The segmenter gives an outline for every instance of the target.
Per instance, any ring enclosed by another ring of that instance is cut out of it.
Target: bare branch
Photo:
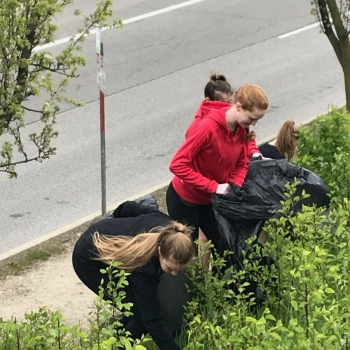
[[[22,105],[22,108],[27,111],[37,113],[43,114],[44,113],[40,110],[37,110],[26,107]]]

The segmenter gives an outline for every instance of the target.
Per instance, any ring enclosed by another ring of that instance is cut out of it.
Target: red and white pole
[[[106,217],[106,153],[105,130],[105,103],[106,81],[106,74],[104,68],[105,64],[105,60],[103,56],[103,45],[100,34],[101,31],[99,26],[97,26],[96,37],[97,66],[97,82],[99,89],[100,111],[100,137],[101,159],[101,187],[102,213],[102,217]]]

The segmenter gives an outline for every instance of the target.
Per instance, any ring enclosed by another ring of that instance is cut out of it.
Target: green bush
[[[118,263],[115,263],[103,271],[109,280],[106,292],[113,298],[113,302],[107,302],[102,300],[103,289],[100,287],[100,295],[95,301],[95,310],[91,313],[89,321],[90,325],[88,331],[83,331],[79,325],[67,326],[61,314],[57,311],[53,312],[46,309],[42,308],[37,312],[26,314],[24,320],[20,321],[13,319],[5,321],[0,317],[0,350],[52,350],[56,349],[75,350],[111,350],[122,349],[129,350],[133,349],[138,350],[147,350],[144,346],[140,345],[138,341],[133,341],[121,326],[121,324],[118,320],[118,315],[122,314],[129,315],[131,304],[122,302],[125,296],[124,286],[128,283],[126,279],[127,273],[117,269]],[[113,280],[113,277],[117,277],[118,281],[116,284]],[[108,322],[112,316],[115,322]]]
[[[311,127],[305,126],[301,127],[299,133],[299,143],[296,156],[296,163],[318,174],[327,184],[334,199],[341,200],[344,198],[350,198],[350,113],[345,109],[341,110],[333,108],[330,114],[320,116],[314,120]]]
[[[350,313],[350,281],[348,277],[350,266],[350,229],[349,224],[350,203],[346,200],[341,203],[333,203],[327,217],[322,209],[304,207],[303,211],[291,217],[293,202],[299,198],[294,197],[295,185],[288,187],[287,199],[281,211],[282,219],[271,220],[265,229],[269,235],[269,241],[261,253],[252,247],[250,255],[267,254],[277,259],[278,267],[258,267],[251,263],[251,256],[247,256],[245,261],[246,271],[238,273],[229,273],[230,278],[217,278],[207,271],[199,278],[199,268],[191,277],[195,282],[198,295],[187,307],[187,322],[186,326],[187,344],[183,344],[185,350],[234,349],[350,349],[350,324],[348,320]],[[255,312],[251,312],[252,300],[243,293],[244,284],[238,282],[244,273],[249,273],[262,283],[267,293],[268,299],[264,306]],[[231,284],[239,285],[239,292],[233,295],[230,289]],[[214,264],[221,263],[219,258]]]
[[[293,203],[299,199],[294,197],[295,185],[290,185],[287,190],[287,198],[281,211],[282,219],[271,220],[265,228],[269,235],[269,240],[263,250],[258,250],[251,246],[251,251],[245,258],[245,271],[236,272],[231,268],[218,277],[213,271],[221,271],[225,263],[224,258],[218,258],[211,261],[211,269],[203,270],[200,259],[187,271],[194,285],[195,297],[187,306],[184,329],[178,340],[182,350],[203,350],[294,349],[322,349],[343,350],[350,349],[350,282],[349,278],[350,262],[350,202],[346,199],[341,203],[333,202],[327,216],[322,209],[306,207],[295,216],[291,216]],[[100,297],[96,299],[95,310],[91,315],[90,326],[87,331],[82,331],[78,325],[67,326],[59,312],[51,312],[42,307],[39,312],[26,315],[24,321],[19,322],[15,320],[5,321],[0,318],[0,350],[37,349],[41,350],[52,349],[109,349],[158,349],[148,336],[143,340],[142,344],[138,341],[134,342],[119,325],[118,316],[130,313],[130,304],[124,303],[126,279],[127,274],[114,268],[106,269],[106,278],[113,279],[113,274],[118,277],[119,283],[109,282],[107,292],[113,298],[114,302],[105,302]],[[246,286],[245,277],[247,273],[265,288],[268,298],[262,308],[255,309],[254,300],[243,291]],[[257,265],[251,256],[271,255],[277,260],[278,268],[273,266],[269,269]],[[115,319],[114,323],[107,322],[111,316]]]
[[[281,211],[282,219],[269,221],[264,230],[269,234],[269,241],[262,250],[251,243],[251,250],[245,257],[245,271],[237,272],[229,269],[219,276],[212,271],[221,271],[225,265],[225,258],[211,259],[211,269],[203,270],[200,257],[188,270],[188,274],[193,283],[194,299],[187,305],[183,330],[177,340],[183,350],[191,350],[306,349],[346,350],[350,348],[350,281],[349,277],[350,263],[350,161],[350,114],[333,108],[331,114],[318,117],[310,128],[302,127],[299,133],[300,141],[297,153],[296,163],[316,173],[324,179],[330,190],[332,197],[331,206],[326,216],[322,208],[305,207],[298,215],[293,215],[293,203],[299,199],[294,196],[296,184],[287,186],[287,198]],[[107,292],[114,302],[102,301],[102,289],[95,303],[95,309],[90,318],[90,328],[83,332],[78,325],[67,326],[59,312],[52,312],[42,308],[39,312],[26,315],[24,321],[0,319],[0,350],[33,349],[43,350],[50,349],[91,349],[95,350],[136,349],[157,350],[156,346],[149,336],[134,342],[121,326],[117,317],[130,314],[131,304],[124,303],[127,273],[116,269],[117,264],[104,271],[109,281]],[[245,293],[247,274],[265,290],[268,298],[263,306],[257,307],[252,296]],[[265,267],[258,265],[258,256],[270,255],[277,261],[277,266]],[[112,282],[114,274],[118,279],[118,283]],[[108,322],[112,315],[114,322]]]
[[[349,278],[350,264],[350,202],[346,199],[340,202],[333,202],[327,216],[321,208],[304,207],[303,211],[293,216],[291,208],[295,200],[294,194],[296,185],[292,185],[287,187],[287,198],[281,211],[282,219],[271,220],[265,228],[269,235],[269,241],[263,249],[255,249],[251,241],[251,251],[245,258],[245,271],[236,272],[230,268],[219,276],[212,271],[221,271],[225,263],[224,258],[211,259],[211,269],[207,270],[203,269],[199,258],[188,270],[188,274],[194,285],[195,297],[187,306],[183,332],[178,338],[178,342],[183,350],[196,350],[301,349],[322,349],[343,350],[350,349],[350,282]],[[113,274],[118,277],[119,283],[109,282],[107,291],[115,302],[104,302],[100,297],[95,300],[95,311],[91,314],[90,326],[87,331],[82,331],[78,325],[67,326],[59,312],[51,312],[43,308],[39,312],[26,315],[25,320],[20,322],[15,320],[5,321],[0,318],[0,350],[33,349],[45,350],[50,349],[97,349],[144,349],[153,350],[158,349],[148,335],[141,341],[133,341],[120,326],[118,316],[130,313],[130,304],[124,303],[126,279],[127,274],[112,267],[105,270],[107,279],[113,279]],[[247,273],[262,285],[268,295],[267,301],[262,307],[257,308],[251,295],[247,295],[244,290],[246,286],[245,277]],[[273,266],[269,269],[257,265],[258,259],[251,258],[271,254],[276,260],[279,267]],[[112,315],[115,323],[108,322]]]
[[[194,285],[195,297],[187,306],[185,326],[179,342],[184,350],[233,349],[237,350],[260,349],[322,349],[343,350],[350,349],[350,281],[348,277],[350,268],[350,115],[347,111],[334,108],[330,114],[318,117],[310,127],[305,126],[300,129],[299,136],[300,140],[296,159],[296,163],[318,174],[326,183],[330,190],[332,203],[327,216],[322,208],[304,207],[302,212],[292,216],[293,202],[299,199],[294,196],[296,184],[287,187],[287,198],[281,211],[282,219],[270,221],[265,228],[269,235],[269,241],[262,251],[251,246],[251,251],[245,260],[245,271],[238,272],[230,271],[224,276],[213,275],[212,270],[204,271],[201,267],[200,259],[189,270],[189,275]],[[246,273],[261,284],[267,293],[268,299],[264,306],[252,313],[253,300],[243,292],[245,286],[244,277]],[[254,257],[265,254],[273,256],[279,267],[264,268],[254,263]],[[215,271],[224,265],[223,259],[219,258],[210,262]],[[232,292],[232,285],[239,289],[237,293]]]

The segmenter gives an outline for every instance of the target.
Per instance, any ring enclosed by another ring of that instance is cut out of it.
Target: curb
[[[97,218],[101,216],[101,211],[98,211],[91,214],[81,218],[73,222],[40,237],[9,250],[4,253],[0,254],[0,262],[1,262],[9,258],[24,252],[25,251],[32,248],[69,231]],[[105,211],[109,212],[113,210],[122,203],[129,200],[130,201],[137,199],[147,194],[152,193],[168,185],[171,179],[168,180],[141,192],[126,199],[113,204],[107,207]]]
[[[100,210],[91,214],[81,218],[75,221],[60,228],[31,241],[21,245],[8,251],[4,253],[0,254],[0,263],[10,258],[20,254],[36,246],[58,237],[58,236],[62,235],[68,231],[76,228],[101,216]],[[165,187],[170,183],[171,179],[170,177],[168,180],[161,183],[139,193],[111,205],[107,207],[107,212],[114,210],[117,206],[126,201],[130,200],[134,200],[139,198],[150,193],[152,193]],[[307,125],[311,124],[314,119],[321,115],[329,113],[329,109],[326,112],[318,114],[314,116],[303,121],[300,125]],[[268,142],[270,142],[275,139],[277,134],[273,134],[258,141],[258,145]]]

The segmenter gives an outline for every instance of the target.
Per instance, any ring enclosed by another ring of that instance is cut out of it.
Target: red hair
[[[251,84],[245,84],[240,87],[236,92],[234,98],[234,103],[239,102],[242,106],[243,109],[252,112],[254,109],[267,110],[269,106],[269,101],[267,96],[263,89],[257,85]]]

